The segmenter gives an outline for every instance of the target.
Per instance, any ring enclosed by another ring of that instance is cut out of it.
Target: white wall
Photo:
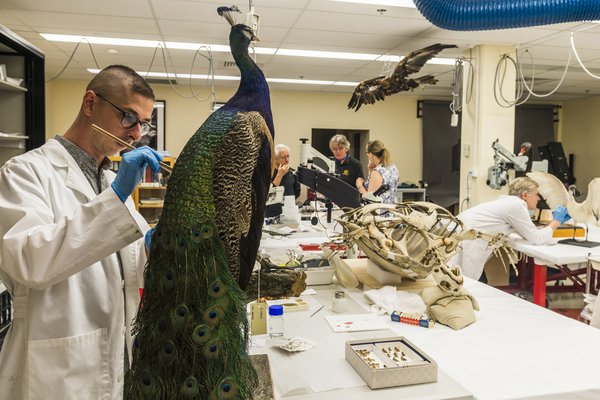
[[[560,136],[566,156],[570,153],[575,154],[574,165],[574,174],[577,179],[576,185],[583,192],[587,192],[587,184],[594,178],[600,176],[600,158],[598,154],[600,147],[600,97],[593,97],[586,99],[573,101],[563,104],[561,119],[562,121],[562,131]]]

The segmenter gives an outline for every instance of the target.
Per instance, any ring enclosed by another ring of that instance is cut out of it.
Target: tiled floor
[[[580,314],[582,309],[580,308],[549,308],[553,311],[573,319],[580,321]]]

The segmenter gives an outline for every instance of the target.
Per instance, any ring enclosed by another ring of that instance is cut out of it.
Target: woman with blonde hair
[[[350,143],[345,135],[341,134],[337,134],[332,137],[329,142],[329,147],[335,158],[335,171],[337,176],[343,181],[347,183],[351,186],[355,186],[357,178],[364,178],[362,166],[359,160],[349,155],[350,147]]]
[[[479,204],[462,212],[457,216],[462,222],[465,229],[474,229],[488,233],[500,233],[507,234],[516,233],[528,242],[537,245],[545,245],[554,244],[553,232],[558,226],[571,218],[565,207],[560,206],[552,213],[553,219],[549,224],[543,227],[536,227],[532,221],[529,212],[536,209],[539,199],[538,184],[528,177],[520,177],[512,180],[508,188],[509,195],[500,195],[497,199]],[[462,251],[452,258],[447,264],[452,265],[457,264],[461,266],[463,275],[488,283],[484,273],[484,265],[491,256],[492,251],[487,242],[481,239],[476,240],[467,240],[462,242]]]
[[[378,140],[373,140],[368,142],[366,150],[369,161],[369,166],[370,174],[366,181],[360,177],[356,181],[356,186],[361,194],[377,191],[384,186],[388,187],[382,192],[378,194],[384,204],[394,204],[396,200],[396,191],[399,181],[399,173],[397,167],[391,163],[389,150],[385,148],[384,144]]]

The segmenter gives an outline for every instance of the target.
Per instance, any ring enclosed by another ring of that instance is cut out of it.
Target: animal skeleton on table
[[[493,250],[493,253],[498,256],[503,252],[509,255],[511,260],[515,259],[514,252],[508,244],[508,237],[503,234],[489,234],[470,229],[465,231],[462,222],[444,208],[428,202],[394,204],[371,204],[349,211],[336,220],[344,227],[343,240],[350,244],[356,243],[361,251],[379,266],[387,271],[412,279],[423,279],[431,273],[438,284],[445,291],[458,293],[462,287],[463,279],[460,266],[447,266],[447,261],[460,250],[459,243],[463,240],[484,239]],[[379,214],[383,211],[390,213],[392,217],[384,217]]]
[[[423,84],[429,84],[433,85],[437,83],[437,79],[431,74],[412,79],[407,77],[412,74],[418,72],[425,64],[429,60],[434,57],[441,51],[447,48],[456,48],[457,46],[438,43],[410,53],[403,58],[398,64],[390,76],[380,76],[360,82],[356,87],[352,96],[348,104],[349,109],[354,108],[357,112],[363,104],[372,104],[380,100],[384,100],[385,97],[403,91],[411,91]]]

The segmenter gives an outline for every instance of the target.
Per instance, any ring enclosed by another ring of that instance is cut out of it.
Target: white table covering
[[[477,314],[478,322],[457,332],[439,324],[431,329],[390,322],[390,328],[394,335],[405,336],[437,362],[443,381],[459,393],[456,384],[460,385],[478,399],[600,399],[600,330],[588,326],[478,282],[468,279],[465,285],[479,300],[481,309]],[[270,354],[272,374],[279,398],[292,398],[303,393],[298,399],[315,399],[336,398],[335,394],[361,393],[364,399],[383,399],[395,392],[369,391],[344,358],[342,349],[345,341],[355,338],[389,337],[389,331],[376,331],[334,335],[323,320],[324,315],[331,315],[331,304],[322,300],[331,297],[333,289],[316,287],[320,294],[315,300],[324,303],[326,307],[313,317],[309,317],[316,305],[311,306],[311,310],[291,313],[286,318],[286,337],[300,335],[317,342],[317,346],[303,354],[278,354],[278,349],[252,349]],[[355,289],[346,291],[359,304],[366,305],[363,292]],[[324,376],[336,387],[331,389],[322,381]],[[312,374],[319,375],[320,379],[310,378]],[[328,392],[318,392],[319,388]],[[438,393],[439,398],[447,398]]]
[[[280,354],[278,349],[253,348],[253,352],[267,352],[270,356],[272,374],[278,398],[303,399],[390,399],[403,398],[420,399],[469,398],[470,394],[477,399],[600,399],[600,330],[561,315],[481,283],[467,278],[464,286],[473,293],[480,303],[481,311],[477,312],[477,322],[459,331],[438,324],[431,329],[389,322],[390,330],[348,333],[334,333],[324,320],[324,315],[332,315],[331,302],[335,286],[314,287],[319,293],[311,299],[311,310],[291,313],[286,316],[285,336],[290,337],[300,335],[317,342],[317,346],[303,354]],[[344,358],[343,347],[346,340],[389,336],[391,334],[405,337],[438,362],[440,376],[438,385],[427,384],[410,387],[371,391]],[[535,258],[539,264],[569,264],[587,262],[588,253],[600,255],[600,247],[593,249],[565,245],[535,246],[518,241],[514,247]],[[279,249],[294,247],[302,242],[324,240],[323,233],[312,235],[303,233],[301,238],[277,240]],[[368,310],[363,292],[357,289],[345,290],[354,301],[349,312],[354,313],[364,307],[364,313]],[[325,308],[311,318],[310,314],[317,308],[317,303],[324,304]],[[589,240],[600,240],[600,232],[593,230]],[[423,387],[428,395],[423,395]],[[270,245],[269,241],[260,244]]]

